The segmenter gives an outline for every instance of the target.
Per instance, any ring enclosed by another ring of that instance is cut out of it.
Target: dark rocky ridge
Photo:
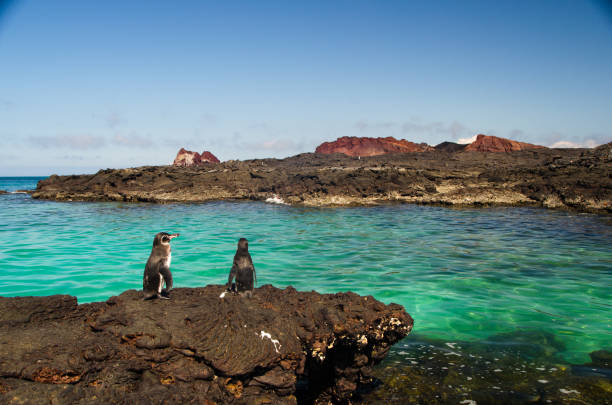
[[[452,142],[445,141],[435,146],[435,149],[442,152],[446,152],[450,153],[459,152],[465,149],[467,145],[468,144],[460,144]]]
[[[339,154],[302,154],[281,160],[271,159],[223,162],[214,166],[184,167],[161,166],[102,170],[92,175],[54,176],[40,182],[32,194],[34,198],[61,200],[155,202],[197,202],[228,199],[265,200],[275,195],[280,196],[286,203],[311,206],[366,205],[388,202],[400,202],[470,206],[495,205],[527,205],[606,213],[612,212],[612,142],[595,149],[539,149],[506,153],[466,152],[447,153],[439,151],[419,153],[405,153],[356,158]]]
[[[328,403],[344,403],[353,397],[359,387],[370,382],[370,367],[384,358],[392,345],[411,331],[413,321],[401,305],[384,305],[370,296],[362,297],[349,292],[326,296],[314,292],[299,292],[291,287],[281,290],[268,285],[257,289],[250,300],[232,295],[220,298],[224,286],[174,289],[171,300],[142,301],[142,292],[130,290],[105,302],[77,305],[76,298],[69,296],[0,298],[0,403],[113,403],[117,404],[184,403],[212,404],[217,403],[255,404]]]

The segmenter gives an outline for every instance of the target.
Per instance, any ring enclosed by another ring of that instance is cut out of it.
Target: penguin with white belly
[[[143,282],[143,291],[145,300],[155,298],[169,299],[169,292],[172,287],[173,283],[172,275],[170,271],[171,253],[170,241],[174,238],[179,236],[179,234],[169,234],[165,232],[161,232],[155,235],[151,253],[145,267]]]

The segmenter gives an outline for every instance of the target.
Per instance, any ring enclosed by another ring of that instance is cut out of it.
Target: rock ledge
[[[256,289],[252,300],[232,295],[220,298],[224,286],[174,289],[171,300],[143,301],[141,291],[129,290],[105,302],[77,305],[76,297],[66,296],[0,298],[0,403],[205,403],[267,403],[284,404],[330,402],[345,403],[355,396],[359,387],[370,382],[370,366],[383,359],[392,345],[411,331],[413,320],[399,304],[384,305],[370,296],[362,297],[350,292],[324,295],[314,292],[299,292],[291,287],[282,290],[268,285]]]

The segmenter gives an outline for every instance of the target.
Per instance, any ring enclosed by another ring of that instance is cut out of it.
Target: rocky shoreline
[[[483,341],[438,340],[412,334],[397,345],[372,373],[381,382],[377,388],[363,395],[362,402],[369,404],[430,404],[435,405],[460,404],[612,404],[612,351],[600,350],[590,353],[591,361],[584,364],[569,364],[558,355],[565,347],[551,332],[526,329],[494,335]]]
[[[172,300],[143,301],[141,291],[129,290],[105,302],[77,305],[76,297],[66,296],[0,298],[0,403],[126,403],[267,404],[348,403],[364,385],[371,383],[371,367],[386,356],[392,345],[412,331],[413,320],[399,304],[384,305],[370,296],[364,297],[352,293],[324,294],[297,291],[290,287],[283,290],[267,285],[256,289],[251,300],[230,294],[220,299],[224,286],[209,286],[202,288],[179,288],[172,291]]]
[[[462,206],[533,206],[579,210],[585,212],[612,213],[612,143],[593,149],[538,149],[500,153],[478,152],[423,152],[381,155],[368,157],[353,157],[340,154],[327,155],[307,153],[284,159],[265,159],[208,163],[193,167],[151,166],[126,169],[107,169],[91,175],[53,176],[40,182],[32,194],[33,198],[66,201],[114,201],[163,203],[172,202],[201,202],[219,200],[251,200],[264,201],[271,198],[291,205],[326,206],[373,205],[392,202]]]

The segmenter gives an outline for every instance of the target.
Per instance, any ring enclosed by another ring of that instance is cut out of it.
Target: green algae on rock
[[[363,402],[370,404],[479,404],[612,404],[612,368],[598,368],[592,363],[586,372],[583,365],[570,365],[559,360],[554,356],[556,343],[545,339],[531,346],[542,346],[539,350],[510,348],[491,348],[490,342],[450,342],[413,336],[406,339],[388,355],[386,359],[373,370],[373,376],[377,378],[380,385],[362,396]],[[600,351],[608,356],[610,352]],[[533,335],[528,332],[527,337]]]

